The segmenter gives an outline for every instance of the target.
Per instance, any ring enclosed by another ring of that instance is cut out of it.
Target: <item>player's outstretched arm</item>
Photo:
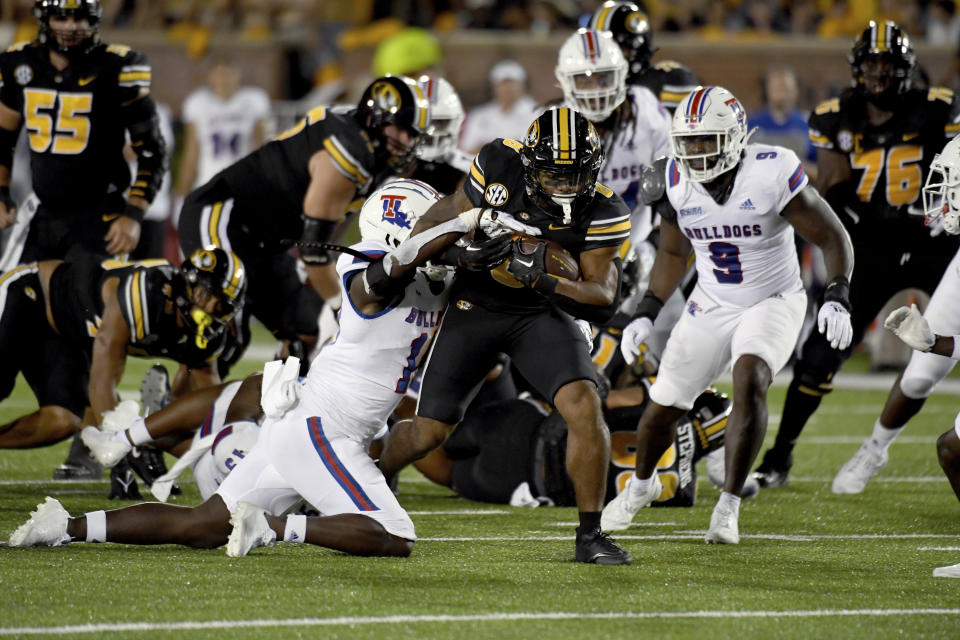
[[[789,222],[804,239],[818,246],[823,253],[827,274],[828,282],[841,276],[848,280],[852,277],[854,257],[851,240],[836,214],[830,206],[813,186],[808,185],[786,205],[781,215]]]
[[[88,394],[91,408],[97,425],[101,421],[103,412],[115,407],[117,400],[116,389],[124,372],[127,350],[131,337],[130,330],[124,319],[117,296],[119,282],[118,278],[111,278],[104,284],[102,296],[104,305],[103,318],[94,341],[89,381]]]
[[[0,102],[0,230],[12,225],[16,219],[16,206],[10,195],[10,185],[14,152],[22,119],[18,112]]]

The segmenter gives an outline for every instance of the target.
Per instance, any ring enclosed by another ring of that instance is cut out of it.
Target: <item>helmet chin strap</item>
[[[563,214],[563,224],[572,224],[572,203],[574,199],[573,197],[566,197],[552,196],[552,200],[562,208]]]

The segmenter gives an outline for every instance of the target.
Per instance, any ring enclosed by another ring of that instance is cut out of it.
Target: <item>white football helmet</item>
[[[395,248],[409,236],[416,222],[434,203],[440,199],[440,195],[430,186],[422,182],[408,179],[391,182],[382,187],[368,197],[361,209],[359,220],[359,229],[363,240],[375,239],[384,242],[389,248]]]
[[[610,33],[581,28],[568,38],[560,49],[555,74],[563,91],[566,103],[593,122],[602,122],[625,100],[628,65],[619,46]]]
[[[940,220],[945,231],[950,234],[960,234],[960,137],[953,137],[932,160],[922,191],[925,223],[929,226]]]
[[[741,104],[729,90],[718,86],[696,88],[680,102],[673,116],[670,131],[671,148],[681,172],[687,179],[697,182],[708,182],[737,166],[749,138],[746,114]]]
[[[461,127],[466,116],[460,98],[451,83],[443,78],[433,78],[429,76],[421,76],[418,81],[423,92],[430,104],[431,120],[426,134],[422,136],[416,151],[417,156],[426,161],[444,161],[450,153],[456,149]]]
[[[237,421],[224,426],[217,435],[211,448],[211,453],[218,471],[227,476],[232,470],[250,451],[259,439],[260,427],[256,422],[248,421]]]

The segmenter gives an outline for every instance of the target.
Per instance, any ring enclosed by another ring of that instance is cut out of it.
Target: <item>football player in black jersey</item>
[[[162,180],[166,163],[166,152],[154,103],[149,94],[152,71],[144,55],[123,45],[101,43],[99,33],[102,8],[98,0],[36,0],[33,11],[41,26],[35,42],[15,44],[0,56],[0,229],[15,223],[16,205],[11,198],[9,188],[13,151],[21,125],[27,129],[31,154],[32,186],[41,203],[32,221],[21,221],[30,226],[20,251],[20,262],[65,258],[72,249],[104,255],[129,253],[138,245],[141,221]],[[125,137],[128,132],[137,156],[137,170],[133,183],[124,155]]]
[[[831,348],[820,333],[814,331],[804,345],[789,387],[776,440],[754,473],[762,487],[786,486],[795,443],[810,416],[815,412],[825,394],[832,392],[832,378],[862,339],[867,328],[892,295],[906,288],[919,288],[931,294],[957,249],[956,237],[944,233],[934,238],[923,222],[920,192],[932,160],[947,140],[960,131],[960,105],[952,91],[945,88],[913,89],[910,80],[917,60],[907,35],[894,22],[871,22],[855,42],[849,55],[855,86],[820,104],[809,117],[809,136],[818,150],[818,186],[847,229],[853,243],[858,272],[877,275],[852,281],[850,292],[854,336],[850,347],[842,353]],[[905,422],[923,405],[916,392],[900,388],[899,378],[874,429],[872,447],[880,458]]]
[[[548,276],[544,262],[545,244],[541,243],[533,254],[526,255],[507,235],[489,239],[481,233],[451,261],[464,267],[458,270],[447,309],[424,374],[415,422],[390,432],[380,463],[388,479],[405,465],[435,449],[450,435],[501,352],[509,355],[514,366],[539,394],[553,403],[569,425],[567,468],[575,486],[580,517],[576,546],[577,561],[625,565],[633,559],[600,530],[599,521],[602,508],[609,455],[609,432],[603,419],[594,368],[573,315],[606,320],[617,308],[619,288],[619,248],[630,232],[629,211],[621,199],[595,179],[604,158],[599,138],[591,122],[570,108],[549,108],[530,125],[524,141],[497,139],[481,148],[463,188],[434,205],[415,229],[415,233],[476,207],[491,207],[509,213],[540,230],[542,236],[561,245],[579,260],[583,280],[573,281]]]
[[[25,448],[52,444],[80,430],[82,418],[86,424],[99,424],[103,412],[114,407],[127,355],[168,357],[187,366],[189,373],[185,386],[198,389],[220,383],[214,363],[224,346],[226,324],[242,304],[246,282],[243,267],[236,255],[217,248],[195,250],[178,270],[161,260],[138,263],[103,261],[88,254],[71,261],[42,261],[21,265],[0,276],[0,361],[0,399],[11,393],[17,374],[22,371],[41,408],[0,427],[0,448]]]
[[[656,95],[671,116],[681,100],[701,83],[691,70],[675,61],[669,60],[652,65],[651,59],[654,52],[652,27],[645,11],[638,3],[627,1],[610,1],[604,3],[592,16],[589,28],[601,31],[609,31],[620,46],[629,64],[627,84],[644,86]]]
[[[430,126],[429,105],[416,81],[402,76],[388,76],[374,80],[364,92],[356,108],[316,106],[299,123],[224,170],[186,197],[179,219],[180,242],[185,255],[200,247],[212,245],[235,251],[243,261],[249,281],[247,317],[252,313],[279,339],[286,342],[317,334],[316,322],[322,302],[310,288],[302,284],[296,270],[296,260],[287,252],[292,243],[300,239],[300,256],[306,264],[310,282],[323,298],[335,296],[338,290],[330,255],[317,244],[330,240],[335,228],[358,198],[373,191],[385,178],[409,171],[419,138]],[[245,348],[247,330],[239,337]]]

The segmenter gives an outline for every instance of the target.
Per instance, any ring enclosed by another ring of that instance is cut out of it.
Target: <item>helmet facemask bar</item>
[[[739,164],[743,150],[749,139],[745,112],[737,99],[725,87],[699,87],[682,100],[673,117],[670,130],[670,140],[672,152],[682,175],[693,182],[706,183],[733,169]]]
[[[431,162],[444,161],[456,149],[461,128],[465,118],[465,113],[458,95],[452,85],[446,79],[423,76],[417,81],[430,103],[430,126],[422,136],[417,152],[419,158]]]
[[[684,176],[694,182],[707,182],[720,175],[734,166],[736,162],[729,166],[722,150],[726,148],[728,134],[719,132],[702,132],[698,131],[687,133],[672,133],[670,138],[672,151]]]
[[[65,56],[81,55],[90,51],[99,41],[99,30],[102,14],[102,8],[98,2],[91,0],[84,0],[71,7],[66,3],[56,0],[39,0],[34,4],[33,13],[40,25],[38,39],[51,49]],[[51,18],[65,19],[71,17],[77,21],[86,20],[88,27],[81,31],[65,31],[53,29],[50,23]]]

